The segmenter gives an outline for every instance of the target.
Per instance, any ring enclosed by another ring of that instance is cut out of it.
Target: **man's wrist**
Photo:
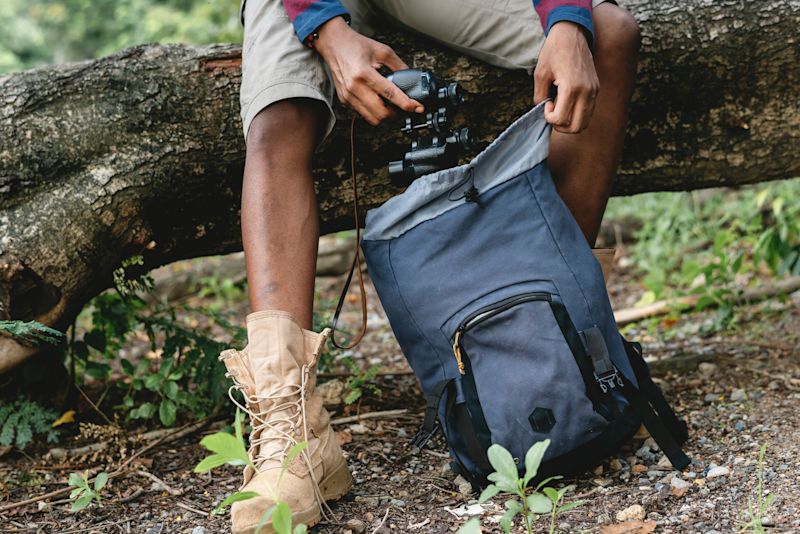
[[[593,39],[591,32],[585,27],[578,23],[567,20],[562,20],[553,24],[548,35],[549,36],[555,33],[566,33],[566,34],[578,31],[583,35],[586,40],[587,44],[591,46]]]
[[[344,33],[351,31],[348,22],[341,16],[337,16],[325,22],[314,32],[315,36],[313,42],[313,46],[323,57],[331,48],[332,43],[337,41]]]

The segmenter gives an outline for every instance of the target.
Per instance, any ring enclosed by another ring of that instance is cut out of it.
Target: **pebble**
[[[609,468],[613,471],[619,471],[622,469],[622,465],[619,459],[615,458],[611,460],[609,464]]]
[[[730,475],[730,469],[724,466],[715,466],[710,469],[706,475],[706,478],[710,479]]]
[[[734,389],[729,399],[733,402],[740,402],[748,399],[747,395],[744,389]]]
[[[688,491],[692,484],[676,476],[670,481],[671,493],[676,496],[680,497],[684,495]]]
[[[619,522],[624,522],[629,520],[633,520],[642,521],[645,517],[645,510],[640,504],[636,504],[622,510],[616,514],[616,520]]]
[[[191,534],[206,534],[206,530],[201,526],[197,526],[192,529]]]
[[[707,393],[704,398],[704,402],[708,403],[712,403],[717,401],[718,399],[718,395],[714,393]]]
[[[399,499],[391,499],[390,502],[391,505],[400,508],[405,508],[406,504],[407,503],[403,500]]]
[[[704,534],[723,534],[719,531],[715,530],[708,530],[710,531],[705,531]]]
[[[464,496],[470,496],[472,493],[472,485],[464,478],[460,475],[458,475],[453,482],[456,485],[458,493]]]
[[[737,421],[734,426],[734,429],[737,431],[741,431],[745,430],[746,427],[743,421]]]
[[[345,527],[352,531],[356,534],[360,534],[366,531],[366,523],[358,519],[351,519],[346,522]]]
[[[771,527],[775,526],[775,523],[773,519],[769,516],[763,516],[761,519],[761,525],[767,527]]]
[[[701,375],[705,377],[710,377],[716,373],[717,369],[717,365],[713,363],[709,362],[701,362],[698,367],[698,370]]]

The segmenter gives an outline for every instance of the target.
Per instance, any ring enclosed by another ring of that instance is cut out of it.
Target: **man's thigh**
[[[394,23],[427,36],[455,50],[500,67],[532,71],[544,38],[542,27],[534,8],[532,0],[360,0],[360,3],[371,5],[375,21],[382,16]],[[595,6],[607,0],[593,0]]]
[[[316,52],[302,45],[297,38],[281,0],[249,0],[245,3],[243,12],[244,32],[242,55],[242,80],[240,92],[241,114],[245,136],[254,117],[262,110],[274,102],[292,98],[310,98],[324,102],[328,108],[324,134],[329,132],[335,121],[331,106],[333,95],[333,87],[323,62]]]

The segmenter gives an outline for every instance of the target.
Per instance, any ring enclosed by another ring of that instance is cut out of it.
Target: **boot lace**
[[[306,388],[311,372],[310,366],[306,364],[301,367],[301,384],[286,384],[275,388],[266,394],[248,395],[243,384],[239,380],[236,371],[228,371],[225,376],[232,380],[233,384],[228,391],[229,398],[240,409],[249,415],[252,429],[250,436],[248,454],[258,472],[276,468],[288,469],[288,465],[284,465],[288,451],[300,442],[310,443],[306,412]],[[299,453],[312,480],[316,500],[320,508],[323,519],[329,522],[332,511],[323,498],[307,447]],[[261,453],[261,445],[276,440],[282,441],[286,444],[281,448],[274,448],[271,452]],[[234,390],[240,391],[245,400],[246,406],[242,405],[233,394]],[[298,441],[296,437],[302,426],[302,440]],[[262,402],[269,407],[265,410],[258,409]],[[264,468],[267,462],[277,464]]]

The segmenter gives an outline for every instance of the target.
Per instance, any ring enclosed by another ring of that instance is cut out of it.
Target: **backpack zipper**
[[[524,294],[513,296],[479,309],[468,316],[463,320],[454,335],[453,342],[453,350],[460,374],[464,376],[465,372],[460,344],[463,333],[482,322],[519,304],[532,301],[552,301],[552,294],[545,292],[532,292]]]

